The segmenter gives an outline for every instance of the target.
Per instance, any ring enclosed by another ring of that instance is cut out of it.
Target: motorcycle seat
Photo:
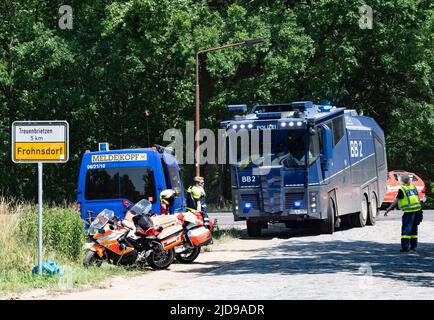
[[[135,234],[139,236],[143,236],[149,239],[157,238],[154,236],[159,232],[153,227],[151,227],[145,230],[139,229],[136,230]]]

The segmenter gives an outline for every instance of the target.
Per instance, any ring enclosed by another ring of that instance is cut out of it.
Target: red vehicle
[[[402,175],[405,174],[409,175],[412,179],[412,184],[417,188],[420,200],[424,203],[426,201],[425,190],[425,184],[421,178],[415,174],[411,172],[400,170],[396,170],[388,172],[387,185],[387,189],[382,206],[382,209],[386,209],[393,201],[395,199],[398,192],[399,188],[402,184],[401,179]]]

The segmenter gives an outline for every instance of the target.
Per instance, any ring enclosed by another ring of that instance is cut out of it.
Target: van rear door
[[[133,203],[146,199],[152,202],[154,211],[159,212],[159,203],[156,196],[156,183],[153,164],[146,161],[111,161],[95,164],[88,164],[81,172],[79,185],[81,186],[78,198],[81,197],[82,209],[82,219],[88,219],[90,213],[93,218],[104,209],[109,209],[114,211],[117,216],[123,218],[125,213],[124,200],[128,200]]]
[[[78,195],[81,199],[82,213],[82,218],[87,220],[90,218],[94,218],[100,212],[105,209],[109,209],[114,211],[116,215],[121,211],[122,202],[117,198],[119,193],[115,175],[118,170],[118,162],[96,163],[89,163],[91,158],[87,161],[83,160],[82,168],[80,172],[79,184],[80,186]]]

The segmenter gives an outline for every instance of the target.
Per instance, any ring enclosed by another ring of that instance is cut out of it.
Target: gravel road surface
[[[424,220],[420,226],[420,246],[417,254],[399,253],[400,243],[401,212],[393,211],[386,217],[380,216],[375,226],[340,230],[331,235],[317,235],[307,230],[297,232],[277,227],[266,230],[261,238],[248,238],[245,233],[244,223],[235,223],[241,230],[241,238],[211,246],[211,251],[201,254],[196,263],[189,265],[173,264],[169,270],[148,272],[142,276],[128,278],[124,277],[115,277],[102,284],[104,288],[81,291],[55,293],[42,291],[34,291],[21,295],[22,299],[204,299],[371,299],[434,299],[434,211],[424,211]],[[226,225],[231,225],[229,214],[220,214],[220,219],[228,219]]]

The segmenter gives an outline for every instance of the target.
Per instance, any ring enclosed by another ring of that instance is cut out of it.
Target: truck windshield
[[[293,167],[305,167],[305,130],[276,130],[271,132],[271,153],[269,154],[271,162],[271,165],[281,165],[288,168]],[[241,160],[241,152],[240,139],[238,139],[237,152],[238,165],[242,168],[250,166],[260,166],[265,164],[264,145],[262,135],[259,135],[259,154],[253,154],[254,148],[251,148],[252,153],[250,157]],[[320,152],[320,145],[318,133],[309,136],[308,165],[314,163],[319,156]]]
[[[85,197],[88,200],[125,198],[135,203],[143,199],[155,199],[155,183],[154,174],[152,168],[142,167],[126,167],[124,168],[116,168],[94,169],[88,170],[86,174]]]

